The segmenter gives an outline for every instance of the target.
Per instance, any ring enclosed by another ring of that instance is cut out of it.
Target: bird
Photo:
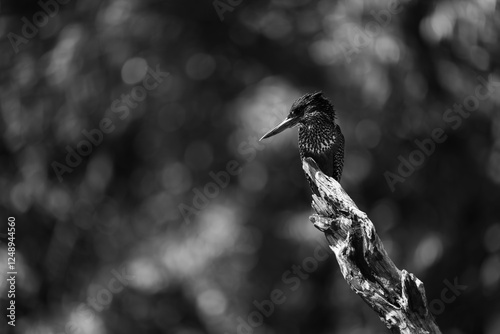
[[[285,120],[262,136],[259,141],[273,136],[287,129],[298,126],[299,130],[298,140],[299,154],[302,161],[309,157],[313,159],[323,173],[339,182],[341,178],[344,164],[344,138],[339,125],[336,121],[336,112],[333,106],[328,99],[324,97],[322,92],[317,92],[313,93],[308,93],[299,98],[293,103],[289,113]],[[319,196],[319,192],[313,181],[307,177],[312,192]]]

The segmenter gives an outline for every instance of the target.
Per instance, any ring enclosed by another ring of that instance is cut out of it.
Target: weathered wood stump
[[[323,174],[312,159],[308,158],[303,161],[303,169],[317,186],[319,190],[320,196],[313,195],[312,207],[316,213],[310,219],[314,226],[324,233],[332,250],[335,254],[343,276],[353,291],[357,294],[376,312],[392,333],[441,333],[428,307],[423,283],[412,274],[404,270],[399,270],[389,257],[372,223],[365,213],[358,209],[354,201],[350,198],[337,181]]]

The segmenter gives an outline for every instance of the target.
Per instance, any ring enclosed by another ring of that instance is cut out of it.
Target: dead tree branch
[[[316,213],[310,219],[314,226],[324,233],[332,250],[335,254],[343,276],[353,291],[361,297],[380,317],[392,333],[441,333],[429,311],[423,283],[412,274],[404,270],[399,270],[389,257],[372,223],[365,213],[358,209],[355,203],[346,193],[338,182],[322,173],[312,159],[308,158],[303,161],[303,168],[319,189],[320,196],[313,195],[312,207]]]

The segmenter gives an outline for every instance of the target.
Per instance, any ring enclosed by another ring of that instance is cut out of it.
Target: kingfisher
[[[299,138],[298,142],[300,158],[302,160],[308,157],[314,159],[321,171],[328,176],[332,177],[338,182],[340,182],[344,161],[344,137],[339,126],[336,122],[336,113],[334,108],[328,99],[323,96],[322,92],[315,92],[306,94],[296,100],[293,104],[288,115],[285,120],[264,135],[260,140],[271,137],[287,129],[295,126],[299,126]],[[319,192],[313,181],[307,177],[312,191],[319,196]]]

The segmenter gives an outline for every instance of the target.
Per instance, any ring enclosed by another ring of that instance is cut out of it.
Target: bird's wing
[[[344,137],[338,124],[336,124],[335,131],[335,135],[336,137],[334,147],[335,145],[333,160],[333,165],[334,170],[333,172],[333,176],[336,180],[340,182],[340,179],[342,174],[344,162]]]

